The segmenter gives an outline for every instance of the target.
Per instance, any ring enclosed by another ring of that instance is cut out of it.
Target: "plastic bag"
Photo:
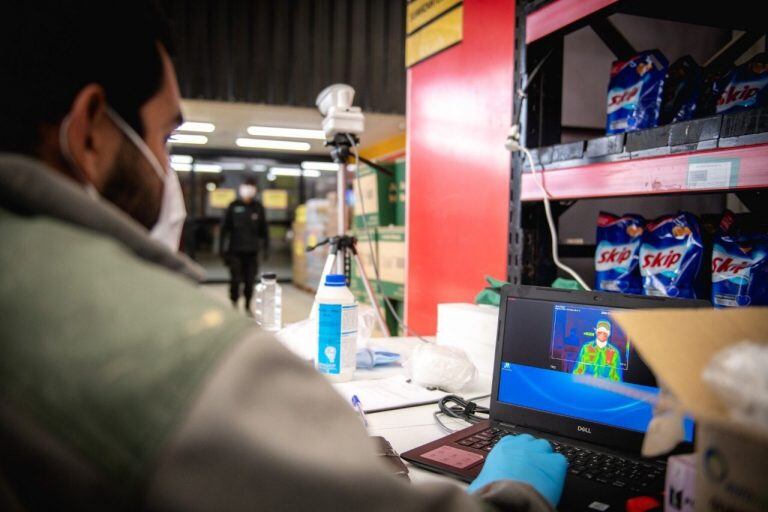
[[[436,345],[429,343],[425,343],[414,348],[408,363],[413,381],[421,386],[438,388],[451,392],[459,391],[477,379],[478,373],[477,369],[470,359],[465,351],[457,347]]]
[[[717,353],[703,370],[702,378],[717,394],[728,407],[732,418],[737,421],[768,430],[768,373],[765,369],[768,365],[768,346],[750,341],[743,341]]]

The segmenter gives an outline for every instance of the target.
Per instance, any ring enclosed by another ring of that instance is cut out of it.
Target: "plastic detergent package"
[[[712,301],[715,307],[733,307],[759,305],[768,305],[768,234],[743,234],[721,233],[715,236],[713,248],[711,269],[712,273]]]
[[[675,215],[663,216],[647,224],[640,250],[640,270],[643,281],[643,288],[646,295],[688,298],[695,298],[693,284],[701,264],[703,249],[700,228],[695,216],[687,212],[680,212]]]
[[[694,118],[704,85],[702,72],[701,68],[691,56],[687,55],[682,57],[670,65],[664,85],[662,96],[661,112],[659,119],[659,125],[664,125],[669,123],[690,120]]]
[[[716,90],[714,91],[718,98],[715,109],[717,114],[724,114],[757,107],[766,105],[768,101],[768,53],[760,53],[742,65],[736,67],[715,84]]]
[[[606,212],[600,212],[598,217],[596,238],[597,246],[595,256],[596,280],[595,286],[598,290],[636,294],[642,293],[642,283],[638,269],[639,255],[645,221],[642,216],[633,214],[626,214],[620,217]]]
[[[662,93],[668,66],[668,60],[657,50],[648,50],[640,53],[626,61],[617,61],[613,63],[608,89],[607,102],[607,135],[615,134],[657,126],[661,107]]]

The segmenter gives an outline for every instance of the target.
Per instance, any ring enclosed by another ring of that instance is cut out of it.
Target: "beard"
[[[123,140],[119,149],[113,165],[108,173],[108,177],[101,195],[146,228],[151,229],[158,219],[162,200],[162,186],[156,173],[145,160],[142,154],[128,141]]]

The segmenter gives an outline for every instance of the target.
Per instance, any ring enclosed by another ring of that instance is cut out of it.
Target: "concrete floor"
[[[284,325],[306,319],[309,315],[314,299],[314,295],[297,288],[291,284],[285,283],[280,285],[282,289],[282,320]],[[229,304],[228,285],[220,284],[209,284],[207,285],[202,285],[204,289],[223,302]],[[243,300],[241,297],[240,302],[240,309],[243,310]]]

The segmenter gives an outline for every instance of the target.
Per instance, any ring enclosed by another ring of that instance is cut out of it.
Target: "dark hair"
[[[0,150],[35,154],[40,141],[40,126],[46,124],[57,125],[69,110],[78,92],[92,82],[104,87],[107,101],[142,136],[144,131],[139,112],[141,106],[157,93],[162,84],[163,68],[158,42],[171,52],[169,31],[155,4],[147,0],[46,0],[7,0],[0,8],[0,118]]]
[[[243,181],[243,184],[255,186],[257,184],[254,178],[250,177],[246,177]]]

